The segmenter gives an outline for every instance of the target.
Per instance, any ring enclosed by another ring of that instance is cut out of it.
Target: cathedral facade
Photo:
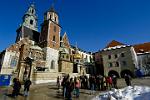
[[[93,57],[91,53],[88,53],[78,48],[77,45],[75,46],[70,45],[68,37],[66,32],[63,36],[60,35],[61,31],[61,26],[59,22],[59,18],[58,14],[54,9],[54,8],[49,9],[48,11],[44,13],[44,20],[42,24],[41,25],[41,32],[38,31],[38,24],[36,12],[35,7],[32,3],[23,17],[23,21],[21,25],[17,30],[17,34],[15,43],[0,53],[0,73],[3,74],[9,74],[13,76],[11,77],[18,77],[21,82],[27,78],[30,78],[33,82],[38,83],[44,83],[54,81],[56,81],[56,78],[58,75],[61,76],[65,74],[70,74],[71,76],[80,75],[90,74],[92,69],[93,70],[94,70],[93,61]]]

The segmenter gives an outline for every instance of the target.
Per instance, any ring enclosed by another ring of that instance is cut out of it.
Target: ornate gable
[[[66,48],[70,48],[70,45],[67,34],[65,33],[67,32],[65,32],[62,38],[64,45]]]

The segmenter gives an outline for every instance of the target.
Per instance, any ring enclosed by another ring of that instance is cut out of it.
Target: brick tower
[[[40,38],[40,43],[42,47],[49,47],[55,49],[59,49],[60,45],[60,30],[61,28],[59,24],[58,14],[56,12],[53,7],[51,9],[44,14],[44,23],[43,21],[42,26]]]
[[[51,72],[58,72],[58,60],[59,56],[58,53],[59,55],[60,41],[60,32],[61,28],[59,24],[58,14],[56,12],[53,7],[51,9],[47,11],[44,15],[44,21],[41,26],[40,44],[41,47],[43,47],[46,54],[46,67],[48,67]]]

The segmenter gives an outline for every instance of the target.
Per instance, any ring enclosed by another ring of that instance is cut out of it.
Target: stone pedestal
[[[30,78],[30,80],[32,80],[32,76],[34,67],[35,67],[35,63],[32,63],[31,67],[30,65],[25,63],[26,62],[21,62],[19,71],[18,76],[19,79],[22,83],[24,80],[24,78]],[[25,69],[27,67],[28,71],[25,76]],[[31,68],[31,69],[30,70],[30,68]]]

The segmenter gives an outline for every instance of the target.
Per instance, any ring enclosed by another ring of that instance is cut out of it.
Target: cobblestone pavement
[[[45,84],[41,84],[37,85],[32,85],[31,90],[30,88],[30,93],[29,97],[27,97],[19,96],[15,98],[11,98],[3,94],[7,93],[11,93],[11,89],[10,87],[4,88],[2,88],[4,89],[0,88],[0,100],[63,100],[63,96],[62,98],[61,93],[58,93],[58,91],[55,85]],[[73,97],[73,100],[89,100],[96,95],[101,92],[105,92],[103,91],[96,91],[94,95],[90,95],[90,91],[89,90],[85,90],[81,89],[80,92],[81,92],[80,94],[80,98],[76,99],[78,98]],[[140,79],[133,79],[132,81],[132,85],[141,85],[150,86],[150,78],[142,78]],[[123,79],[118,79],[118,88],[121,88],[126,86],[126,85]],[[22,90],[21,91],[22,93]]]

